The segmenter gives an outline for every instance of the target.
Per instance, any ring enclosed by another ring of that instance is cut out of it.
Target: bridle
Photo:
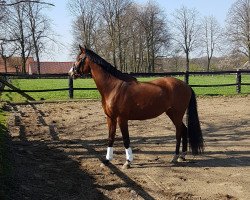
[[[73,73],[74,71],[74,76],[81,76],[80,71],[80,67],[84,65],[85,64],[86,56],[85,54],[84,57],[83,56],[77,66],[76,65],[74,62],[72,69]]]

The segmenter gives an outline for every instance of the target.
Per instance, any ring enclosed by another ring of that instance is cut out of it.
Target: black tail
[[[201,130],[198,114],[197,110],[197,106],[196,97],[194,92],[192,89],[192,93],[188,108],[187,114],[188,116],[188,135],[190,147],[192,151],[192,154],[195,155],[202,153],[204,149],[204,142]]]

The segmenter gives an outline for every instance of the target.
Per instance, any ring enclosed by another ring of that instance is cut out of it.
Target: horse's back
[[[161,78],[151,81],[151,83],[152,83],[159,86],[163,88],[167,91],[169,100],[171,101],[171,107],[175,108],[176,109],[181,109],[181,110],[185,109],[188,105],[189,101],[191,97],[191,87],[181,80],[171,77],[163,77],[165,78]]]
[[[174,108],[178,109],[182,111],[187,107],[190,97],[191,91],[189,87],[184,82],[174,78],[161,78],[148,82],[143,82],[125,83],[119,89],[115,105],[118,106],[117,111],[121,114],[128,119],[144,119],[153,118],[165,112],[170,108]]]

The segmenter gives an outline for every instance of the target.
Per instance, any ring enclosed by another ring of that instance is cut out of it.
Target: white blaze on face
[[[74,73],[74,68],[72,66],[68,73],[71,77]]]

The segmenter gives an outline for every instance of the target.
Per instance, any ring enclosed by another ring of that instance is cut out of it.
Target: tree
[[[202,31],[201,38],[201,43],[205,53],[207,57],[207,71],[210,71],[210,67],[212,58],[216,52],[217,51],[221,50],[221,49],[220,45],[223,38],[223,34],[222,29],[219,24],[215,17],[211,16],[207,17],[204,17],[204,20],[203,18],[201,27]]]
[[[75,18],[73,26],[73,30],[75,37],[75,47],[77,43],[81,42],[92,48],[102,56],[122,71],[149,72],[155,71],[155,60],[160,56],[162,56],[169,45],[169,40],[170,38],[168,28],[166,21],[166,17],[161,9],[155,4],[149,3],[144,6],[135,5],[131,0],[91,0],[87,1],[81,0],[75,0],[73,1],[69,1],[69,7],[71,8],[71,12]]]
[[[142,8],[141,10],[140,19],[140,23],[144,31],[143,32],[145,37],[145,41],[147,53],[146,55],[147,59],[147,62],[148,72],[154,72],[155,70],[155,60],[157,56],[161,51],[162,49],[167,50],[165,49],[169,46],[170,36],[170,35],[168,31],[168,27],[165,19],[166,17],[163,12],[157,4],[150,2],[145,5],[143,10]]]
[[[6,73],[8,72],[7,67],[7,60],[15,53],[16,49],[14,45],[13,46],[13,41],[9,41],[9,35],[10,31],[9,20],[10,15],[9,14],[9,9],[2,6],[0,6],[0,36],[1,34],[0,43],[0,55],[2,59],[4,62],[5,71]]]
[[[237,0],[231,7],[228,13],[226,22],[227,24],[226,28],[227,30],[227,36],[230,42],[234,47],[233,51],[237,51],[247,57],[249,62],[250,62],[250,0]]]
[[[94,40],[94,34],[97,21],[97,16],[98,16],[96,4],[96,0],[91,0],[87,1],[83,0],[71,0],[73,1],[68,1],[68,7],[72,15],[76,17],[73,23],[73,31],[76,43],[77,45],[77,42],[82,41],[84,45],[85,45],[90,48],[93,44]]]
[[[28,4],[23,3],[21,4],[16,4],[14,5],[12,11],[11,9],[11,14],[12,16],[10,24],[12,27],[13,32],[11,34],[15,41],[15,45],[16,45],[21,56],[22,62],[22,73],[26,73],[26,62],[31,52],[32,48],[31,39],[31,35],[29,31],[28,32],[27,20],[27,16],[25,10],[26,10],[25,6]]]
[[[15,53],[17,49],[16,48],[14,44],[13,46],[13,42],[10,42],[0,41],[0,55],[2,59],[4,62],[5,71],[6,73],[8,72],[7,65],[7,60],[11,58]]]
[[[6,20],[0,24],[0,25],[4,26],[4,29],[1,29],[1,36],[0,40],[1,46],[1,54],[3,58],[5,57],[7,58],[14,53],[19,54],[21,57],[22,72],[26,74],[26,62],[28,58],[31,54],[35,55],[38,65],[38,71],[40,74],[40,55],[45,49],[48,45],[48,41],[54,41],[52,36],[53,32],[51,30],[49,20],[42,13],[43,9],[50,4],[42,1],[26,1],[13,0],[4,3],[3,7],[0,3],[0,8],[4,7],[8,14],[4,19]],[[8,52],[8,57],[6,53],[6,52]]]
[[[13,2],[12,2],[9,0],[6,1],[0,0],[0,7],[3,6],[7,7],[14,6],[18,4],[30,2],[28,3],[31,3],[44,4],[52,6],[54,6],[54,4],[46,2],[39,0],[20,0]]]
[[[126,68],[126,69],[130,71],[137,72],[143,71],[144,55],[144,48],[145,50],[144,44],[143,29],[140,22],[139,18],[140,16],[140,12],[138,6],[135,4],[131,4],[128,9],[126,13],[126,16],[124,16],[124,22],[126,22],[124,25],[124,30],[125,38],[128,40],[124,41],[125,46],[124,50],[126,53],[126,66],[131,66]]]
[[[173,48],[171,52],[170,51],[171,61],[172,61],[171,64],[174,69],[174,71],[178,72],[176,71],[178,71],[180,66],[179,66],[181,62],[181,55],[180,55],[182,51],[180,48]]]
[[[199,26],[198,21],[198,16],[199,12],[194,9],[189,9],[185,7],[180,8],[176,10],[176,11],[173,15],[174,17],[172,22],[173,30],[173,40],[175,41],[176,45],[180,47],[184,52],[186,56],[186,70],[189,71],[190,65],[189,67],[190,57],[190,53],[194,50],[198,43]]]
[[[122,17],[124,16],[131,3],[131,0],[98,0],[99,6],[98,8],[100,13],[100,16],[102,16],[104,22],[106,27],[106,32],[109,38],[110,44],[112,51],[112,57],[114,66],[115,66],[119,63],[120,70],[123,70],[124,66],[124,63],[122,57],[123,53],[122,44],[124,38],[123,36],[123,32],[122,27],[123,29],[122,21],[123,23]]]
[[[36,58],[38,70],[38,74],[40,74],[40,55],[46,48],[44,44],[48,43],[50,41],[55,42],[55,41],[52,36],[53,35],[48,18],[42,14],[43,9],[45,8],[44,5],[36,3],[30,2],[28,2],[26,7],[27,23],[27,27],[31,35],[32,51],[33,52]]]

